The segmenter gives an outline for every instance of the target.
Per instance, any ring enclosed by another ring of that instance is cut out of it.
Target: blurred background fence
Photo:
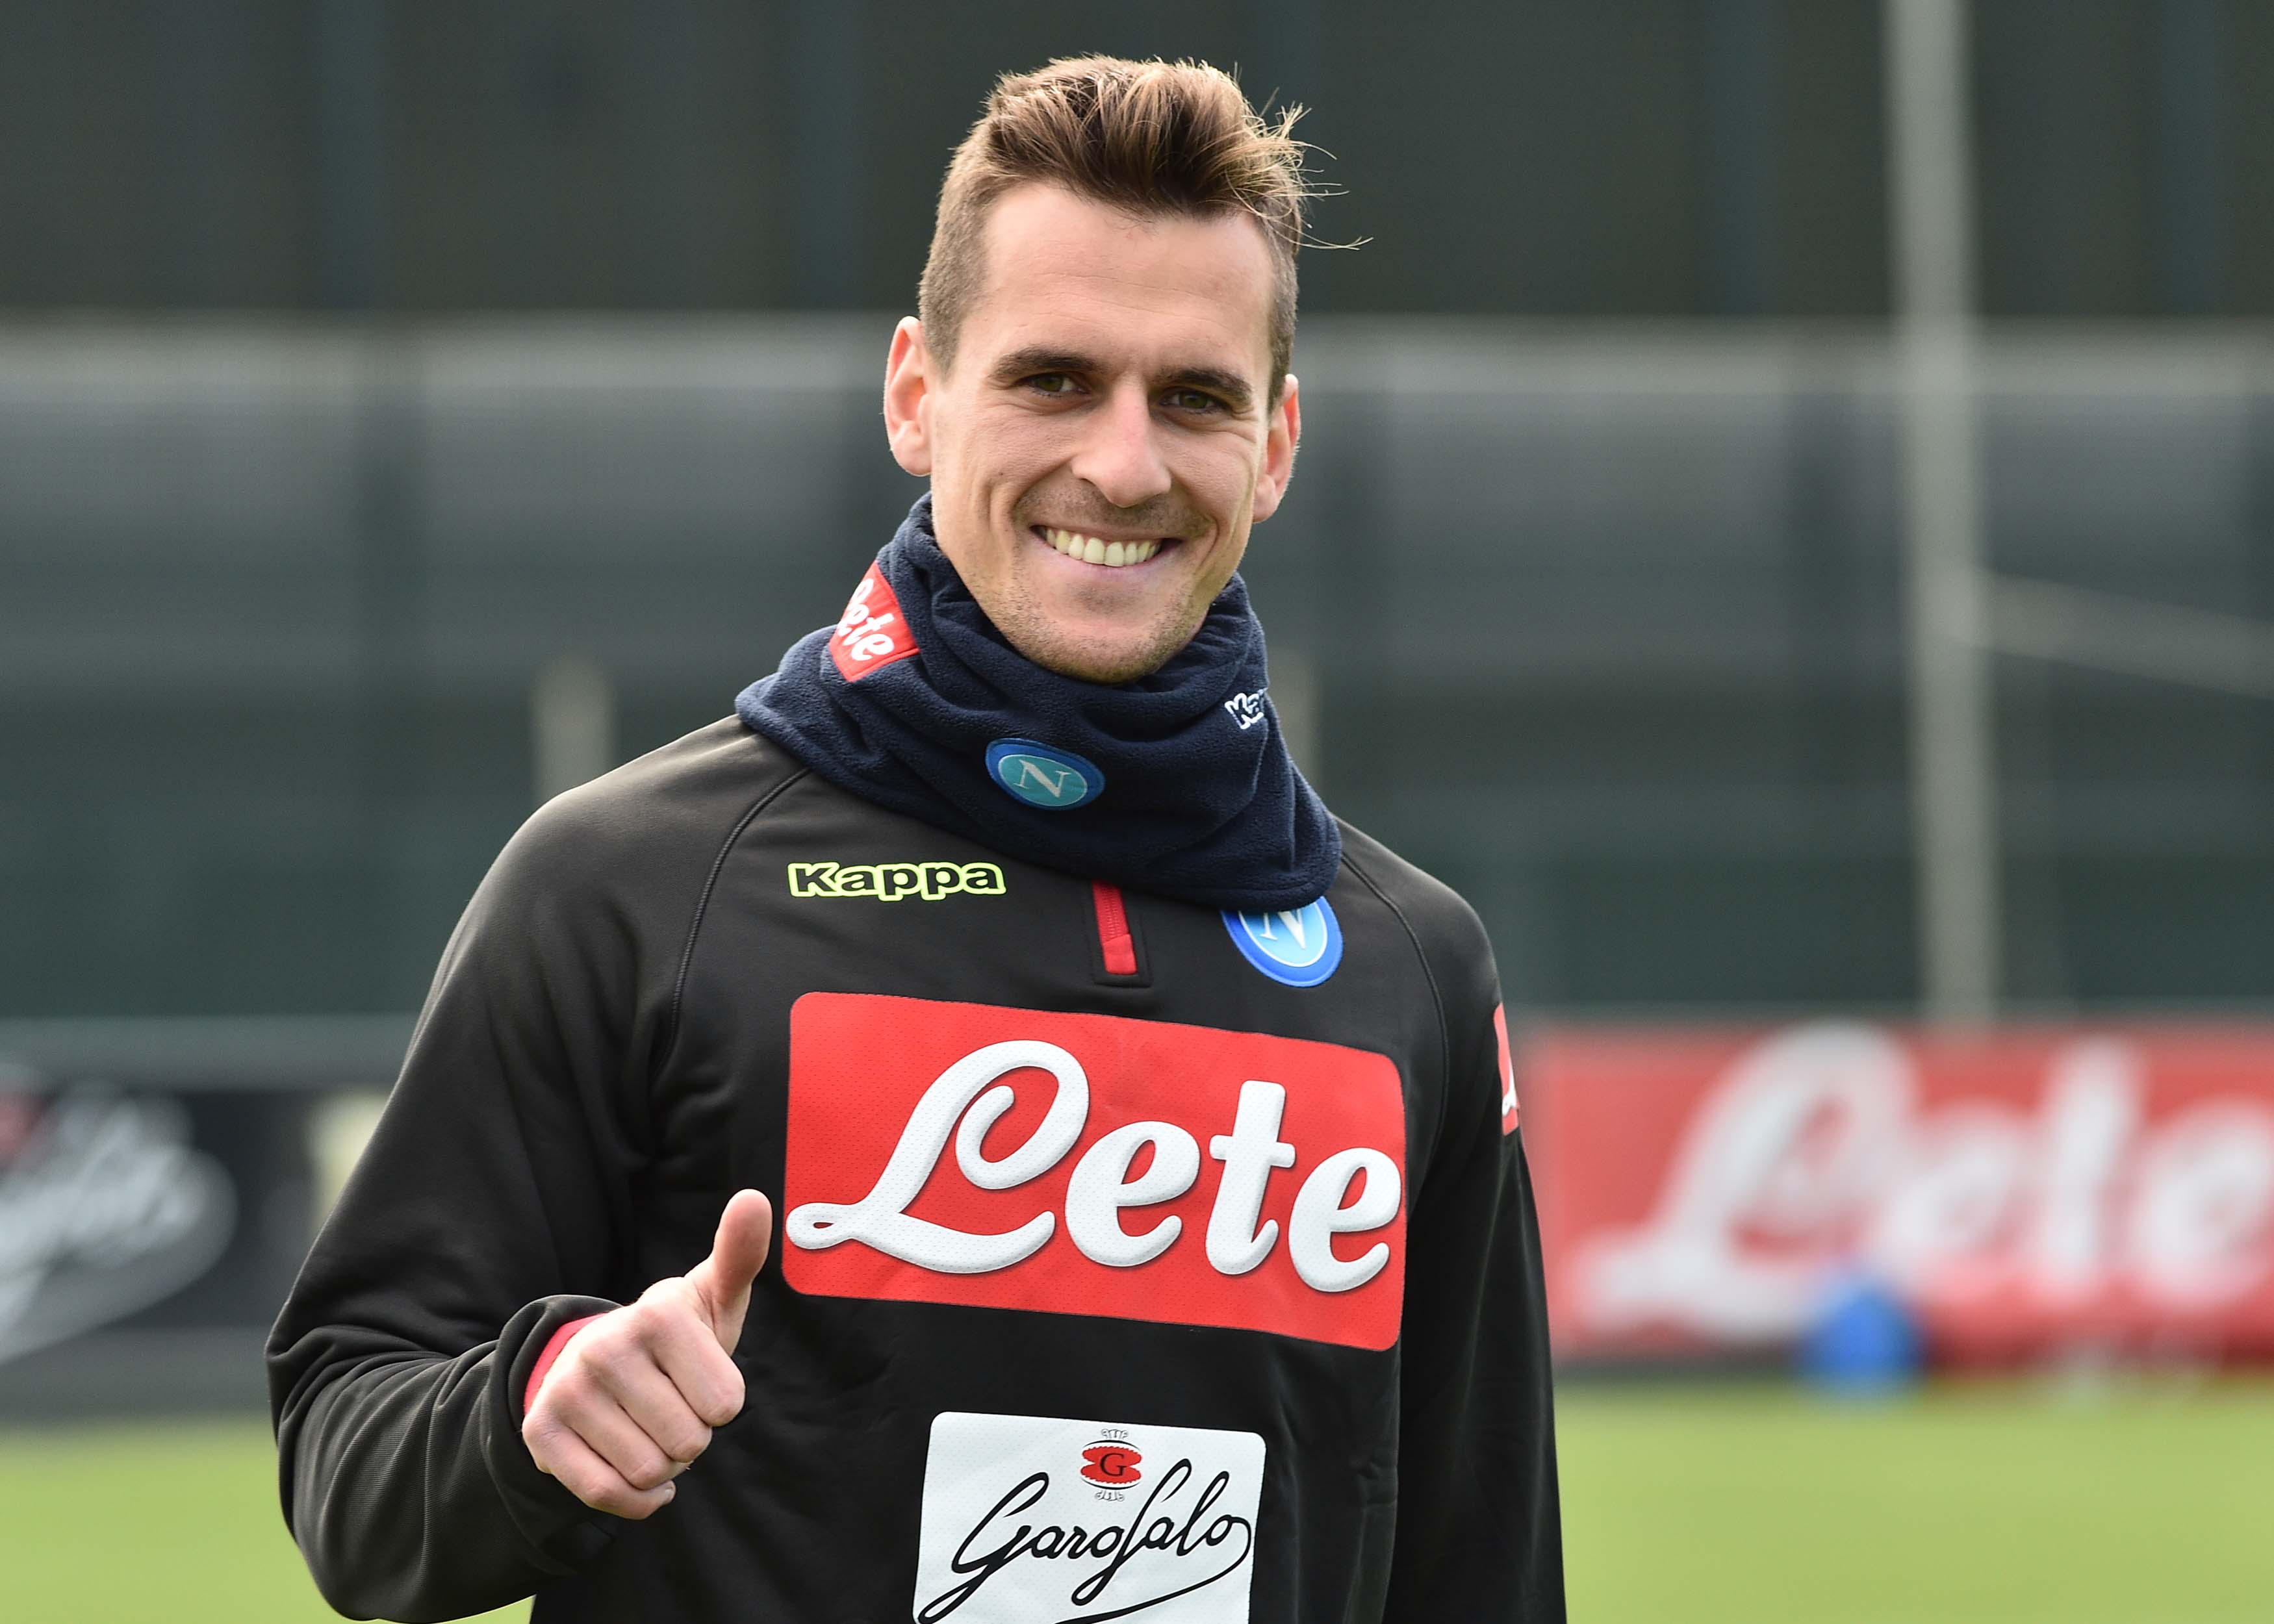
[[[542,794],[712,718],[799,634],[823,621],[919,487],[889,463],[876,417],[883,316],[494,324],[0,329],[0,1012],[9,1016],[390,1013],[416,1007],[446,926],[502,839]],[[1903,1008],[1918,996],[1907,781],[1902,535],[1889,351],[1871,335],[1791,328],[1581,333],[1501,323],[1320,319],[1304,331],[1306,454],[1288,508],[1257,533],[1249,564],[1300,759],[1343,810],[1462,887],[1493,926],[1511,998],[1529,1011]],[[2274,712],[2264,699],[2017,658],[1996,668],[2008,999],[2039,1012],[2256,1002],[2274,988]],[[2231,327],[2173,337],[2024,335],[1992,343],[1983,374],[1989,560],[2003,575],[2274,620],[2274,342]]]
[[[940,169],[996,74],[1079,51],[1198,56],[1239,71],[1253,96],[1312,106],[1300,132],[1334,154],[1321,170],[1349,195],[1320,211],[1320,236],[1369,244],[1306,263],[1303,297],[1310,312],[1527,313],[1555,317],[1879,317],[1892,309],[1880,0],[1438,0],[1416,12],[1352,0],[998,0],[982,10],[903,0],[16,0],[0,11],[0,304],[31,310],[900,309],[922,260]],[[1983,310],[1992,317],[2190,317],[2274,314],[2274,11],[2255,0],[1977,0],[1968,11]]]

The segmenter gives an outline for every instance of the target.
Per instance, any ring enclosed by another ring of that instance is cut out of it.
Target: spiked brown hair
[[[1267,124],[1230,76],[1206,64],[1092,56],[1054,60],[1040,71],[1004,76],[948,167],[918,300],[928,347],[943,369],[952,365],[960,327],[983,281],[983,227],[990,203],[1018,184],[1043,181],[1141,216],[1245,213],[1256,222],[1271,250],[1275,274],[1270,323],[1270,396],[1276,400],[1291,363],[1297,303],[1295,254],[1304,237],[1304,209],[1311,192],[1303,172],[1303,147],[1289,133],[1302,109],[1290,107]]]

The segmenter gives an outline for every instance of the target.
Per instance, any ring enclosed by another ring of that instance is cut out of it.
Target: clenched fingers
[[[634,1488],[644,1490],[659,1487],[685,1470],[686,1462],[672,1456],[610,1397],[599,1395],[563,1414],[572,1431],[620,1473]]]
[[[744,1400],[744,1382],[732,1358],[720,1347],[690,1289],[682,1279],[659,1282],[627,1312],[633,1333],[697,1419],[708,1427],[720,1426],[738,1414]]]
[[[612,1401],[627,1422],[672,1462],[682,1466],[697,1458],[709,1445],[712,1432],[674,1381],[644,1349],[638,1350],[640,1357],[606,1362],[592,1368],[591,1374],[599,1394]],[[599,1445],[600,1440],[586,1432],[587,1440]]]
[[[645,1490],[636,1486],[596,1450],[559,1420],[540,1420],[535,1410],[523,1429],[523,1437],[538,1467],[558,1480],[588,1507],[630,1520],[644,1520],[670,1502],[676,1490],[669,1481]]]

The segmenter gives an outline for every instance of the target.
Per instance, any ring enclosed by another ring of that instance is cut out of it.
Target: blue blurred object
[[[1812,1323],[1797,1350],[1800,1373],[1818,1387],[1850,1395],[1885,1394],[1904,1389],[1917,1381],[1923,1364],[1924,1342],[1917,1319],[1909,1305],[1882,1280],[1864,1271],[1843,1271],[1828,1282]]]

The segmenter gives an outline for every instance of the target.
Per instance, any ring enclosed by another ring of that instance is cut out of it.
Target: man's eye
[[[1200,390],[1184,389],[1171,392],[1167,401],[1174,410],[1189,412],[1209,412],[1222,410],[1223,403],[1214,396]]]
[[[1027,386],[1038,393],[1049,395],[1065,395],[1075,392],[1077,386],[1071,377],[1063,373],[1047,373],[1032,376],[1026,380]]]

